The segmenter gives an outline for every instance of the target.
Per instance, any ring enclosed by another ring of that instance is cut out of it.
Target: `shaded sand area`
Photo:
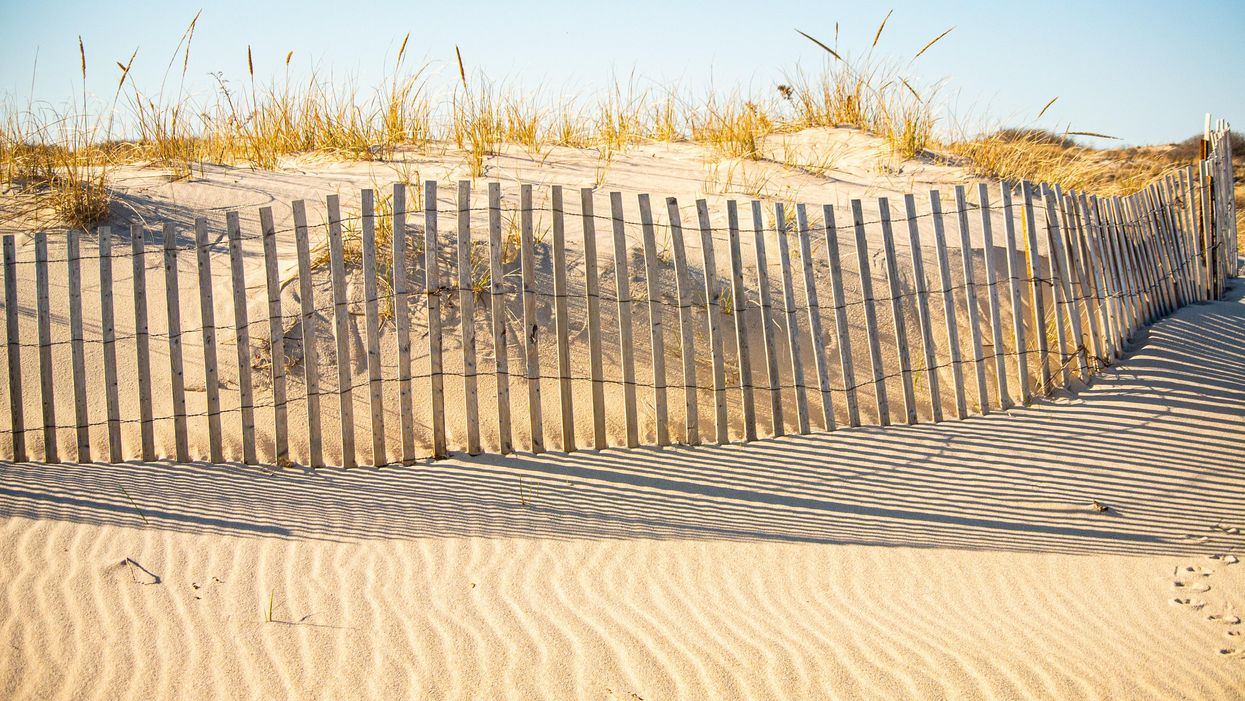
[[[734,446],[479,458],[400,468],[276,472],[227,464],[0,465],[0,696],[7,698],[975,698],[1239,698],[1245,686],[1245,533],[1245,289],[1238,281],[1223,302],[1187,307],[1148,330],[1129,355],[1076,397],[941,425],[855,429]]]

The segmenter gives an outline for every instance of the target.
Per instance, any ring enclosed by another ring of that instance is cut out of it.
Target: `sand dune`
[[[1239,281],[1226,301],[1185,308],[1150,329],[1130,354],[1078,396],[959,422],[859,429],[725,446],[461,459],[406,468],[274,472],[235,464],[3,465],[0,469],[0,637],[0,696],[7,698],[945,698],[1235,698],[1245,689],[1245,563],[1245,471],[1245,306]]]

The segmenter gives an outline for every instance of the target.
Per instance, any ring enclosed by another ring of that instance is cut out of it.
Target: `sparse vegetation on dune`
[[[1177,162],[1192,161],[1195,147],[1098,150],[1076,144],[1073,135],[1012,128],[974,137],[940,135],[933,105],[939,86],[916,86],[899,67],[873,56],[890,17],[886,15],[864,55],[853,59],[838,49],[838,27],[829,43],[802,31],[803,36],[826,52],[820,71],[794,70],[761,94],[707,92],[697,96],[666,87],[637,88],[635,79],[617,80],[596,98],[546,100],[472,74],[456,50],[452,88],[438,93],[429,66],[411,66],[406,60],[409,36],[404,39],[381,86],[363,94],[354,83],[337,87],[316,74],[296,85],[288,75],[294,51],[284,55],[284,80],[261,86],[248,48],[246,80],[238,86],[216,73],[217,93],[206,105],[190,100],[180,90],[188,69],[197,16],[185,30],[168,67],[181,70],[177,90],[148,95],[129,78],[134,56],[122,65],[111,109],[103,117],[89,114],[87,96],[66,110],[9,108],[0,128],[0,166],[7,189],[3,218],[41,226],[56,222],[85,229],[106,218],[109,210],[108,171],[119,164],[146,164],[167,170],[172,178],[192,177],[196,165],[215,163],[278,170],[285,158],[305,153],[352,160],[394,160],[400,147],[458,152],[472,177],[488,176],[490,162],[508,145],[517,145],[542,163],[554,146],[596,151],[595,183],[603,183],[616,156],[643,142],[688,142],[708,149],[706,183],[732,182],[767,177],[740,166],[746,161],[765,161],[815,174],[825,174],[828,163],[803,163],[781,139],[806,128],[853,126],[884,139],[893,157],[907,160],[933,149],[958,156],[968,170],[980,176],[1041,181],[1108,194],[1135,189]],[[950,33],[948,28],[914,53],[908,67]],[[86,50],[80,44],[84,85],[87,67]],[[114,114],[125,138],[114,133]],[[754,183],[747,190],[761,193],[765,187]]]

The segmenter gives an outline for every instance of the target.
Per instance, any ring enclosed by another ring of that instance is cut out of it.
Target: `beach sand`
[[[2,465],[0,471],[0,698],[1007,698],[1230,699],[1245,691],[1245,563],[1245,398],[1245,305],[1239,280],[1224,301],[1187,307],[1145,331],[1129,354],[1079,394],[963,421],[838,431],[728,446],[469,458],[406,467],[274,471],[234,464]]]

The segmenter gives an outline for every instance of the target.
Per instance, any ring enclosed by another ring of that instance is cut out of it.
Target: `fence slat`
[[[113,300],[113,284],[112,235],[110,226],[102,226],[97,229],[100,272],[100,293],[102,360],[106,399],[106,420],[110,462],[119,464],[123,459],[123,447],[121,442],[119,396],[115,341],[115,314]],[[18,422],[15,426],[15,453],[18,438],[22,434],[19,414]],[[13,385],[20,401],[20,375],[17,384]],[[23,442],[22,449],[23,456],[14,460],[25,460]],[[6,253],[11,240],[6,236]],[[7,303],[7,282],[9,277],[6,271],[6,307]],[[13,377],[12,367],[9,376]]]
[[[226,215],[226,224],[228,239],[233,293],[235,328],[235,344],[237,355],[241,432],[244,464],[256,464],[254,404],[251,373],[249,327],[247,304],[247,292],[241,242],[241,231],[238,213],[230,210]]]
[[[4,291],[5,297],[10,425],[12,430],[13,458],[15,462],[25,462],[27,458],[25,443],[24,408],[18,320],[17,296],[18,282],[16,276],[15,244],[13,235],[4,235],[2,239],[4,263],[5,285]],[[104,257],[103,248],[110,235],[108,227],[100,227],[101,251],[101,271],[106,264],[109,272],[108,279],[111,283],[111,259]],[[119,440],[110,440],[111,462],[120,462]],[[111,295],[104,298],[108,316],[106,321],[111,321]],[[105,336],[106,357],[111,336]],[[114,359],[112,390],[116,390]],[[105,324],[105,331],[111,333],[111,324]],[[101,273],[101,289],[104,277]]]
[[[521,200],[520,255],[523,292],[524,336],[529,410],[530,446],[533,453],[544,452],[542,405],[540,382],[539,347],[539,328],[536,315],[536,278],[533,235],[532,186],[524,183],[521,187]]]
[[[566,257],[562,187],[554,185],[551,189],[551,211],[552,217],[555,326],[559,383],[559,403],[561,423],[561,446],[563,451],[572,453],[576,448],[570,354],[570,324],[567,299],[567,262]]]
[[[1012,184],[1004,182],[1000,184],[1000,196],[1004,217],[1004,239],[1008,270],[1009,294],[1012,318],[1018,389],[1021,403],[1027,405],[1032,398],[1028,370],[1028,352],[1025,335],[1022,295],[1022,281],[1026,273],[1023,267],[1024,263],[1017,245],[1012,197]]]
[[[144,231],[139,223],[131,223],[131,246],[133,269],[136,361],[137,371],[135,378],[138,388],[139,401],[141,446],[140,457],[145,462],[153,461],[155,457],[152,406],[149,335],[147,310],[145,250]]]
[[[803,288],[805,296],[810,338],[821,401],[823,428],[832,431],[835,427],[834,414],[827,363],[825,357],[825,342],[821,321],[821,314],[815,278],[815,262],[811,253],[809,228],[806,207],[800,203],[796,209],[799,262],[803,277]]]
[[[773,308],[769,282],[762,208],[759,201],[753,200],[751,204],[754,238],[754,250],[757,271],[760,315],[771,407],[772,429],[773,436],[781,436],[785,434],[781,388],[776,347],[773,336]]]
[[[740,240],[737,205],[734,200],[727,200],[729,249],[731,261],[733,313],[736,335],[743,421],[744,441],[757,440],[749,342],[747,321],[745,317],[747,308],[743,274],[743,267]]]
[[[1038,356],[1038,391],[1045,396],[1050,396],[1052,387],[1048,353],[1048,339],[1046,331],[1046,315],[1040,268],[1040,255],[1037,245],[1036,219],[1032,185],[1027,181],[1021,181],[1022,203],[1025,247],[1030,288],[1031,309],[1033,314],[1035,344]]]
[[[1068,366],[1074,354],[1069,352],[1069,340],[1067,336],[1065,317],[1070,321],[1075,318],[1075,313],[1069,307],[1073,300],[1062,247],[1059,241],[1059,228],[1054,202],[1054,195],[1046,184],[1041,184],[1041,194],[1044,203],[1046,227],[1046,238],[1049,255],[1049,276],[1053,284],[1054,321],[1058,351],[1057,368],[1062,379],[1063,386],[1067,387],[1071,382],[1071,372]],[[1073,333],[1079,342],[1079,333]]]
[[[973,363],[977,390],[979,410],[984,414],[989,412],[989,401],[981,333],[971,242],[968,223],[968,208],[965,189],[962,185],[957,185],[954,190],[956,202],[962,267],[964,278],[964,288],[966,312],[970,334],[970,344],[973,355]]]
[[[1099,306],[1108,361],[1113,362],[1120,356],[1118,316],[1116,306],[1116,282],[1113,273],[1110,251],[1106,248],[1094,208],[1090,204],[1089,197],[1082,193],[1078,198],[1079,211],[1084,223],[1084,239],[1087,243],[1092,260],[1099,298]]]
[[[1093,306],[1093,300],[1086,268],[1086,263],[1079,246],[1077,233],[1078,225],[1075,210],[1068,207],[1069,195],[1063,192],[1057,184],[1053,191],[1062,226],[1059,242],[1063,249],[1067,279],[1066,286],[1070,293],[1069,311],[1072,315],[1070,320],[1077,346],[1080,350],[1078,363],[1082,382],[1088,382],[1089,376],[1088,360],[1090,355],[1101,356],[1101,344],[1098,334],[1098,325]],[[1083,326],[1080,308],[1084,308],[1084,316],[1088,329]]]
[[[905,218],[907,222],[909,247],[912,261],[914,292],[922,344],[923,373],[926,379],[931,403],[931,421],[940,422],[943,417],[937,368],[936,349],[929,306],[929,295],[925,272],[920,234],[914,196],[908,193],[904,197],[905,211]]]
[[[830,270],[831,288],[835,313],[835,330],[839,348],[840,367],[849,426],[856,427],[860,425],[859,409],[857,397],[848,323],[842,277],[842,270],[838,245],[838,234],[832,205],[823,205],[823,218],[828,260]]]
[[[355,424],[353,406],[353,366],[350,347],[349,311],[346,290],[347,283],[344,260],[340,207],[338,195],[329,195],[327,199],[328,221],[328,232],[334,317],[334,334],[336,345],[336,362],[342,460],[342,467],[354,467],[357,463],[355,445]]]
[[[471,180],[460,180],[458,184],[458,211],[457,236],[459,300],[462,338],[464,402],[464,416],[467,441],[466,451],[470,456],[481,453],[478,404],[476,332],[475,327],[475,293],[471,247]]]
[[[296,200],[292,205],[295,227],[301,312],[301,320],[303,363],[306,393],[306,407],[309,466],[316,469],[324,465],[321,431],[319,367],[316,332],[316,317],[309,250],[309,235],[304,201]]]
[[[46,232],[37,232],[34,237],[35,244],[36,293],[37,326],[39,349],[39,360],[41,384],[41,399],[44,441],[45,463],[59,463],[54,391],[54,384],[49,299],[48,260]]]
[[[998,274],[995,268],[994,246],[989,195],[989,189],[985,183],[978,183],[979,210],[981,214],[984,261],[986,276],[986,286],[995,378],[997,388],[998,408],[1005,410],[1013,405],[1009,391],[1004,351],[1004,332],[1000,309],[998,289]]]
[[[903,392],[905,423],[916,424],[917,416],[915,395],[907,337],[902,305],[902,300],[889,204],[887,198],[879,198],[878,203],[883,240],[884,262],[888,287],[889,303],[892,317]]]
[[[511,410],[509,392],[509,380],[506,315],[502,266],[503,244],[501,236],[501,200],[500,183],[490,181],[488,185],[489,203],[490,270],[490,308],[495,364],[499,442],[499,452],[506,455],[513,452],[511,425]]]
[[[611,192],[611,213],[613,233],[614,261],[619,324],[620,351],[623,380],[626,439],[627,447],[639,446],[636,398],[634,348],[632,336],[632,301],[630,297],[630,276],[628,268],[625,228],[621,196],[621,192]]]
[[[438,234],[437,181],[428,179],[424,184],[425,244],[424,248],[425,262],[425,283],[430,372],[430,392],[429,396],[434,458],[441,458],[447,456],[444,403],[443,348],[441,323],[440,276]]]
[[[377,259],[375,228],[375,195],[372,189],[362,189],[361,194],[362,218],[362,269],[364,281],[364,308],[366,339],[370,418],[372,442],[372,466],[388,465],[384,421],[384,402],[380,348],[380,328]]]
[[[1211,187],[1208,162],[1201,161],[1198,168],[1198,179],[1199,199],[1201,207],[1201,231],[1208,292],[1208,299],[1218,299],[1218,294],[1216,279],[1215,244],[1212,227],[1212,208],[1210,202],[1210,195]]]
[[[210,250],[207,235],[207,218],[199,217],[195,222],[199,280],[200,304],[201,311],[208,426],[209,454],[211,463],[219,463],[224,461],[221,445],[222,439],[219,390],[218,363],[211,270]]]
[[[176,460],[183,463],[190,460],[188,447],[187,424],[184,382],[184,359],[180,313],[181,308],[177,236],[176,226],[171,222],[165,222],[162,229],[166,294],[166,315],[168,331],[168,349],[170,368],[170,378]]]
[[[699,229],[701,237],[702,261],[704,275],[706,308],[709,331],[712,370],[715,425],[715,442],[721,444],[729,442],[729,433],[725,379],[725,363],[723,351],[722,324],[722,303],[721,286],[718,281],[712,229],[707,201],[699,198],[696,202]]]
[[[792,280],[790,256],[788,245],[790,234],[783,204],[775,202],[775,216],[783,294],[783,304],[792,375],[796,401],[797,427],[800,434],[809,434],[810,426],[802,359],[799,342],[799,333],[794,288]]]
[[[953,385],[957,418],[961,419],[967,417],[967,407],[965,393],[955,306],[949,263],[946,251],[944,222],[941,206],[940,195],[936,189],[929,193],[935,240],[935,246],[940,278],[941,294],[944,311],[949,361],[953,377]],[[935,368],[930,368],[930,372],[936,372]]]
[[[1193,174],[1193,166],[1189,165],[1180,171],[1178,188],[1179,198],[1183,205],[1181,209],[1181,217],[1188,254],[1188,261],[1196,299],[1203,300],[1207,299],[1206,291],[1205,268],[1201,258],[1202,254],[1199,244],[1193,186],[1195,182]]]
[[[281,305],[281,286],[275,236],[275,226],[271,208],[265,207],[259,210],[264,255],[266,291],[268,304],[270,367],[272,385],[274,432],[274,463],[281,468],[289,463],[288,442],[288,418],[284,338],[285,334]]]
[[[397,373],[400,425],[402,449],[402,465],[412,465],[416,461],[415,442],[415,419],[413,399],[409,294],[409,287],[407,266],[406,185],[397,182],[393,187],[391,207],[392,211],[392,230],[391,234],[392,264],[393,307],[398,364]]]
[[[87,381],[85,363],[81,292],[80,234],[78,230],[70,229],[66,234],[67,286],[69,298],[69,312],[73,390],[75,401],[75,418],[76,458],[78,463],[88,463],[92,462],[89,434],[89,421],[87,399]]]
[[[680,215],[677,200],[669,196],[666,200],[673,260],[675,271],[680,329],[680,346],[682,359],[684,407],[684,442],[688,445],[700,445],[697,394],[696,363],[692,312],[693,292],[689,276]]]
[[[653,398],[655,414],[655,431],[657,446],[669,445],[668,416],[665,363],[664,330],[661,293],[661,285],[650,199],[646,193],[638,195],[646,273],[646,280],[651,341],[653,384]]]
[[[874,296],[872,285],[872,275],[869,262],[868,245],[864,224],[861,200],[852,200],[851,205],[853,217],[857,258],[865,320],[865,329],[868,340],[875,399],[875,406],[881,426],[890,425],[889,407],[884,378],[885,374],[881,354]]]
[[[580,192],[581,198],[581,213],[584,249],[585,287],[589,349],[591,400],[593,416],[593,446],[597,451],[607,448],[604,395],[603,352],[601,336],[599,280],[595,223],[592,188],[582,188]]]

